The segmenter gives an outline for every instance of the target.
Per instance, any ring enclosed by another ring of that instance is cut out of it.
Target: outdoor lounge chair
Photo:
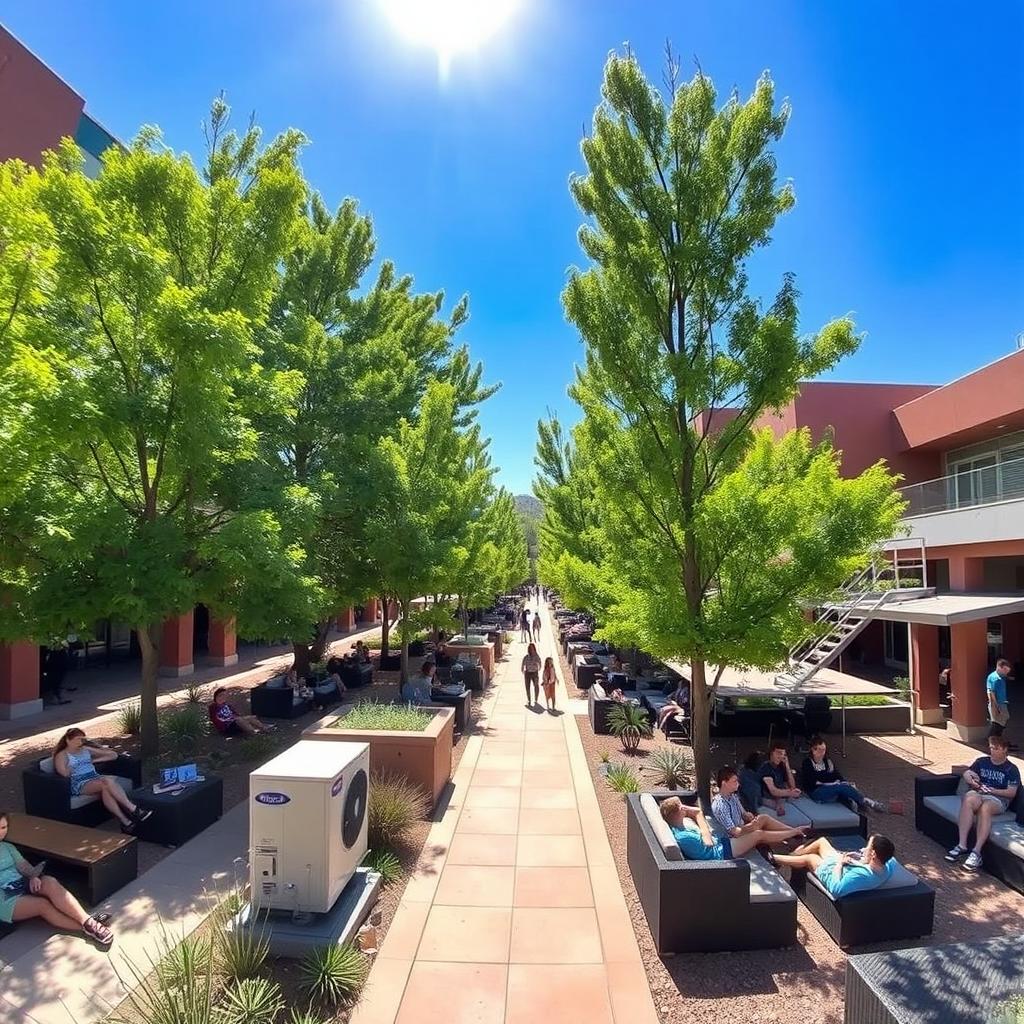
[[[260,718],[290,719],[301,716],[312,708],[312,701],[308,698],[296,697],[291,687],[287,685],[283,677],[277,676],[250,690],[250,705],[253,714]]]
[[[55,771],[52,757],[45,757],[23,771],[22,776],[25,812],[30,815],[87,827],[103,823],[110,815],[99,796],[92,795],[71,796],[70,780]],[[114,760],[94,763],[98,773],[113,775],[126,793],[141,785],[142,765],[138,759],[122,754]]]

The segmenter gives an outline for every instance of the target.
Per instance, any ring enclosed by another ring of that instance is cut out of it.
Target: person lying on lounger
[[[836,898],[877,888],[885,883],[893,873],[895,846],[891,839],[879,834],[873,834],[863,849],[852,852],[842,852],[835,849],[826,837],[822,837],[800,847],[792,854],[768,853],[769,861],[777,866],[806,869],[813,872],[830,895]]]
[[[664,820],[668,823],[684,857],[689,860],[727,860],[741,857],[759,845],[780,841],[804,834],[800,829],[770,832],[758,829],[736,837],[715,838],[700,807],[685,804],[677,797],[670,797],[661,802],[660,811]],[[688,819],[695,823],[696,828],[688,827],[686,823]]]

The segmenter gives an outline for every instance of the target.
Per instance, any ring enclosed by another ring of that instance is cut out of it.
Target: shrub
[[[227,989],[219,1011],[220,1020],[233,1024],[272,1024],[285,1005],[279,984],[260,978],[248,978],[238,982]]]
[[[169,751],[174,754],[181,754],[193,751],[208,731],[208,720],[206,710],[195,703],[186,703],[180,706],[169,709],[163,712],[160,718],[160,733]]]
[[[171,989],[194,983],[196,979],[205,977],[212,972],[214,957],[213,944],[194,937],[187,937],[161,959],[157,967],[156,976],[161,989]]]
[[[392,851],[384,849],[374,849],[368,851],[362,862],[365,866],[380,874],[384,885],[389,885],[399,880],[403,874],[400,860]]]
[[[430,800],[420,787],[413,784],[404,776],[392,771],[382,770],[371,774],[368,803],[368,844],[373,850],[390,849],[405,838],[413,822],[424,817],[430,809]]]
[[[688,756],[680,749],[675,747],[663,747],[652,752],[648,757],[642,769],[652,774],[655,785],[673,790],[686,784],[689,779],[690,767]]]
[[[630,766],[623,763],[611,763],[608,768],[605,781],[612,790],[621,793],[634,793],[640,791],[640,782]]]
[[[193,704],[199,704],[204,706],[209,703],[205,686],[196,683],[192,683],[186,688],[185,693],[187,702]]]
[[[343,1000],[351,998],[360,990],[368,972],[367,958],[353,945],[333,945],[316,949],[306,957],[301,966],[302,984],[310,998],[333,1007]]]
[[[248,927],[221,932],[217,960],[219,971],[229,979],[238,981],[254,977],[262,968],[269,954],[269,938],[262,927],[257,923],[253,923]]]
[[[989,1024],[1024,1024],[1024,994],[1016,994],[994,1008],[989,1019]]]
[[[141,731],[141,702],[132,702],[122,706],[118,713],[118,728],[120,733],[126,735],[138,735]]]
[[[635,753],[639,747],[642,737],[651,735],[650,721],[645,710],[631,703],[619,703],[610,709],[607,716],[607,723],[610,733],[618,738],[625,753]]]
[[[277,751],[279,741],[276,736],[264,733],[246,737],[238,746],[239,755],[241,759],[246,761],[267,759]]]
[[[150,1024],[223,1024],[223,1018],[213,1006],[214,988],[214,971],[202,968],[213,961],[214,936],[212,932],[194,941],[194,955],[176,961],[181,968],[176,985],[164,986],[161,977],[161,966],[174,958],[178,943],[171,939],[161,922],[157,955],[148,955],[149,963],[146,967],[126,956],[125,961],[131,979],[125,979],[129,993],[119,1012],[115,1011],[109,1018],[110,1024],[137,1024],[140,1020]]]
[[[287,1020],[287,1024],[327,1024],[321,1018],[313,1014],[311,1010],[302,1010],[298,1008],[293,1008]]]
[[[339,718],[334,724],[333,728],[346,729],[423,732],[431,723],[434,717],[430,713],[406,704],[391,704],[366,700],[358,703],[347,713]]]

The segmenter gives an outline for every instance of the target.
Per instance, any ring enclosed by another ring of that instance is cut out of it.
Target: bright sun
[[[412,43],[428,46],[436,51],[442,75],[446,74],[454,55],[476,50],[498,32],[520,5],[520,0],[378,0],[398,31]]]

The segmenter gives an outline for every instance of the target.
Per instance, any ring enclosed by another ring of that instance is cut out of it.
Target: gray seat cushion
[[[777,814],[773,805],[762,804],[757,811],[775,818],[789,827],[810,827],[812,823],[810,818],[794,805],[793,800],[786,800],[785,805],[785,813],[781,816]]]
[[[683,856],[669,826],[660,813],[658,803],[650,793],[643,793],[640,797],[640,804],[645,814],[666,859],[678,862],[683,860]]]
[[[786,819],[788,824],[788,813],[790,808],[803,814],[811,823],[814,828],[821,829],[857,828],[860,820],[858,814],[843,803],[838,802],[825,804],[819,803],[806,796],[802,796],[789,801]]]
[[[998,820],[993,826],[989,841],[994,845],[1011,853],[1018,858],[1024,859],[1024,827],[1013,820]]]
[[[742,858],[750,864],[750,903],[761,903],[791,902],[796,900],[796,895],[781,874],[754,851]]]
[[[72,796],[70,799],[70,805],[71,809],[78,809],[93,803],[100,799],[98,796],[94,795],[83,794],[79,796]],[[114,777],[116,781],[125,793],[130,793],[134,785],[131,779],[123,777]]]
[[[935,812],[948,821],[956,823],[959,819],[961,800],[960,796],[954,794],[925,796],[923,800],[924,806]],[[1016,819],[1012,811],[1008,811],[993,817],[993,822],[1012,822]]]

